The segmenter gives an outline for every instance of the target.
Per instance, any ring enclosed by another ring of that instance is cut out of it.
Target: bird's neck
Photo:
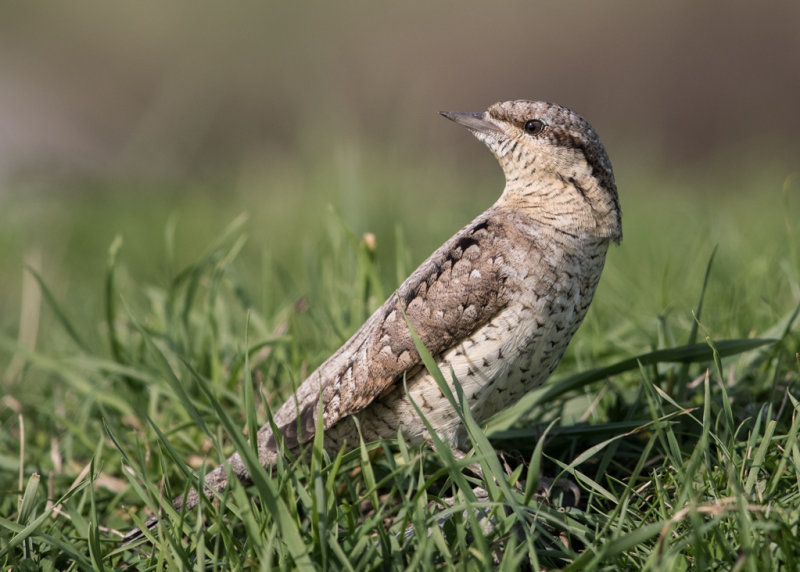
[[[554,232],[573,236],[579,239],[594,241],[598,239],[617,242],[621,239],[619,210],[608,193],[590,173],[577,173],[573,172],[568,175],[557,173],[553,175],[532,177],[507,177],[506,188],[495,206],[501,209],[510,209],[516,212],[523,213],[539,226],[552,228]]]

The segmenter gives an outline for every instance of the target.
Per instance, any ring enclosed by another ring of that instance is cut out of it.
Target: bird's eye
[[[537,135],[541,133],[544,129],[545,125],[541,120],[535,119],[530,119],[525,122],[524,127],[525,132],[530,135]]]

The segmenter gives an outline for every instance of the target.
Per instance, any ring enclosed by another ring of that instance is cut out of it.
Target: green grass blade
[[[604,544],[600,547],[591,548],[583,552],[580,557],[562,570],[566,572],[577,572],[587,570],[601,569],[596,567],[602,560],[611,559],[657,536],[662,530],[666,523],[662,522],[654,522],[638,528],[631,532],[620,536]]]
[[[556,418],[546,427],[537,441],[531,456],[528,469],[528,475],[526,479],[525,497],[522,503],[527,506],[530,502],[536,492],[537,492],[541,474],[541,462],[544,444],[550,432],[553,428],[558,420]]]
[[[545,387],[538,391],[530,393],[522,398],[520,402],[502,412],[492,420],[493,427],[502,428],[504,424],[520,417],[538,403],[550,401],[597,381],[639,368],[639,364],[646,366],[661,363],[687,363],[702,362],[714,359],[714,350],[705,342],[691,345],[657,350],[620,361],[611,365],[592,369],[555,381],[548,381]],[[719,357],[736,355],[768,345],[776,344],[778,339],[735,339],[713,342]]]
[[[697,342],[698,322],[700,320],[713,262],[719,245],[715,245],[707,263],[703,281],[698,302],[693,314],[696,318],[692,322],[690,331],[686,345],[691,345]],[[683,396],[689,379],[689,363],[684,363],[678,375],[678,384],[674,395]]]
[[[190,364],[183,362],[203,392],[208,398],[212,407],[229,436],[234,443],[237,450],[247,468],[253,482],[268,510],[275,520],[280,531],[280,536],[290,551],[296,567],[301,570],[313,570],[314,568],[306,546],[295,523],[290,517],[290,511],[280,496],[274,484],[262,467],[254,450],[244,438],[233,421],[219,402],[214,396],[208,383]]]
[[[211,436],[211,433],[204,420],[186,391],[183,385],[173,370],[169,359],[162,349],[154,342],[148,333],[137,321],[132,319],[135,326],[141,334],[146,346],[155,358],[161,370],[165,375],[165,380],[171,389],[178,398],[181,404],[195,424],[201,428],[207,435]]]
[[[72,322],[67,316],[60,304],[56,301],[55,297],[44,281],[39,273],[32,266],[26,266],[27,270],[34,278],[38,284],[44,298],[52,310],[57,320],[65,330],[71,340],[83,351],[88,351],[88,347],[78,333]]]
[[[243,402],[246,418],[246,426],[248,430],[248,435],[251,436],[250,442],[254,452],[258,453],[258,443],[255,437],[258,433],[259,425],[257,420],[256,411],[254,389],[250,364],[250,351],[244,350],[244,373]],[[244,344],[245,349],[249,347],[249,321],[250,312],[248,311],[247,318],[245,323]]]
[[[113,358],[117,363],[124,364],[129,363],[125,354],[124,345],[117,330],[118,315],[117,317],[117,304],[118,294],[116,290],[116,276],[118,261],[118,254],[122,246],[122,237],[117,235],[109,248],[106,266],[104,291],[105,311],[105,315],[108,334],[109,344]]]
[[[100,532],[98,528],[98,515],[95,494],[95,457],[90,462],[88,494],[90,499],[90,516],[88,526],[88,542],[89,552],[92,563],[94,569],[101,572],[105,570],[103,562],[103,552],[100,543]]]
[[[22,497],[22,501],[19,509],[17,522],[23,524],[28,521],[33,511],[37,493],[39,488],[41,477],[36,472],[30,476]]]
[[[796,453],[800,429],[800,402],[793,395],[787,394],[790,400],[793,408],[792,422],[786,437],[786,440],[781,457],[778,465],[771,477],[769,487],[767,491],[767,496],[772,496],[780,485],[780,481],[787,469],[790,456]],[[798,484],[800,486],[800,464],[795,463],[794,470]]]
[[[14,533],[12,537],[5,546],[0,546],[0,559],[5,557],[15,548],[35,533],[38,533],[43,525],[52,515],[54,508],[62,505],[69,499],[77,493],[81,491],[89,484],[85,480],[78,483],[69,489],[50,506],[34,519],[24,526],[20,523],[16,523],[0,516],[0,526]]]

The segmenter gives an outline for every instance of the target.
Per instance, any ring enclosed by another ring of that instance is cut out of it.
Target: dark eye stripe
[[[591,167],[593,176],[596,177],[605,188],[616,190],[613,174],[609,160],[604,149],[594,134],[590,139],[577,137],[567,131],[556,131],[550,130],[550,140],[557,145],[577,150],[581,152]]]

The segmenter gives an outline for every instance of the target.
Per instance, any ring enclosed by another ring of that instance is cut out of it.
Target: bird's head
[[[556,225],[567,225],[573,230],[619,242],[622,234],[621,213],[612,167],[601,141],[587,121],[573,111],[555,104],[536,101],[516,100],[497,103],[489,107],[487,111],[475,113],[441,112],[442,115],[468,128],[476,137],[487,145],[500,163],[506,178],[506,188],[499,202],[512,207],[525,209],[535,216],[552,221]]]

